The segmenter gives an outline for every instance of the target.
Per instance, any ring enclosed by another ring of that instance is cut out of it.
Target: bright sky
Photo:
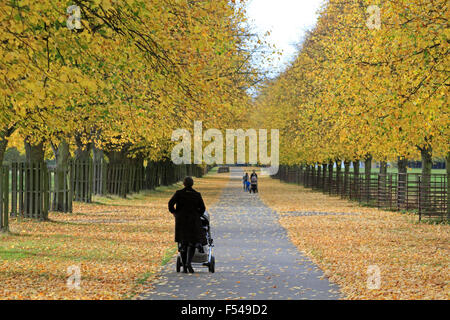
[[[274,44],[278,50],[282,50],[283,54],[280,61],[276,63],[276,71],[280,71],[294,56],[296,51],[296,44],[302,40],[306,31],[314,27],[317,17],[316,13],[324,1],[322,0],[249,0],[247,8],[247,14],[251,25],[255,26],[255,31],[262,35],[267,31],[271,31],[271,35],[267,39],[270,43]]]

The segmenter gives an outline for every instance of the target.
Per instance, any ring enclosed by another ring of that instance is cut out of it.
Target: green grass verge
[[[136,291],[139,285],[144,285],[148,280],[154,273],[152,272],[146,272],[141,275],[136,281],[136,285],[134,289],[129,294],[125,295],[123,299],[126,300],[130,300],[137,296],[140,292]],[[172,248],[167,249],[161,261],[161,266],[165,266],[173,257],[177,251],[177,247],[173,246]]]

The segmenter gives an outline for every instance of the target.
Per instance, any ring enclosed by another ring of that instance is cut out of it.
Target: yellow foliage
[[[361,159],[370,154],[375,160],[397,160],[397,157],[418,158],[419,148],[430,147],[433,151],[433,156],[445,156],[450,149],[450,110],[448,102],[449,87],[448,70],[450,65],[448,49],[448,2],[444,0],[429,2],[416,0],[410,1],[362,1],[332,0],[323,6],[317,25],[305,39],[294,62],[278,77],[268,83],[257,101],[257,108],[260,112],[259,119],[263,119],[265,126],[278,127],[281,131],[281,162],[287,164],[305,163],[310,164],[341,160]],[[370,15],[367,11],[370,5],[377,5],[381,12],[379,28],[369,28]]]

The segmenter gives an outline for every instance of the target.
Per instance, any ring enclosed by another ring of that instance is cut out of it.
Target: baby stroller
[[[249,193],[257,193],[258,191],[257,178],[256,176],[252,176],[251,179],[251,187],[249,191],[251,192]]]
[[[207,245],[203,246],[196,247],[195,253],[192,260],[192,266],[195,267],[195,266],[202,267],[207,267],[211,273],[215,273],[215,257],[213,256],[213,252],[212,248],[214,247],[213,242],[211,235],[210,222],[210,218],[209,214],[205,210],[205,213],[200,217],[202,225],[206,235]],[[176,271],[180,273],[181,269],[182,263],[180,254],[178,254],[176,264]]]

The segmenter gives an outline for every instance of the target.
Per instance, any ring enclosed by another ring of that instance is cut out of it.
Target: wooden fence
[[[47,220],[48,216],[50,199],[49,196],[49,176],[46,163],[42,162],[36,162],[26,163],[11,163],[11,215],[14,216],[18,215],[25,218],[32,218],[42,220]]]
[[[434,174],[427,176],[415,173],[401,174],[397,173],[379,174],[371,174],[347,172],[328,166],[310,167],[292,166],[280,166],[278,173],[273,177],[289,183],[294,183],[333,195],[338,195],[343,198],[348,198],[352,200],[389,210],[416,210],[419,215],[419,221],[423,216],[440,218],[444,220],[450,218],[447,177],[445,174]]]
[[[207,166],[204,168],[200,166],[191,164],[174,165],[174,164],[168,161],[162,161],[160,162],[149,162],[144,170],[145,172],[144,184],[145,188],[150,190],[155,188],[159,186],[169,185],[177,182],[183,180],[187,176],[191,176],[201,178],[212,166]]]
[[[106,192],[110,194],[126,197],[127,194],[139,192],[144,189],[151,190],[160,186],[167,186],[182,180],[186,176],[202,177],[205,172],[203,167],[195,165],[174,165],[170,160],[164,161],[149,161],[146,167],[141,163],[115,164],[108,164],[104,163],[101,165],[106,166],[106,179],[104,183],[106,186]]]
[[[218,173],[228,173],[230,172],[230,168],[225,166],[222,166],[218,168]]]
[[[71,163],[69,163],[68,167],[63,169],[54,167],[48,167],[49,181],[50,211],[68,212],[72,212],[73,192],[73,179]]]
[[[73,184],[72,187],[74,197],[74,201],[76,201],[88,203],[92,202],[93,186],[93,164],[92,160],[76,160],[71,162],[71,172]]]
[[[130,171],[128,166],[124,164],[107,164],[106,188],[108,194],[118,195],[125,198],[128,192],[127,188],[129,183],[129,176]]]
[[[93,161],[93,184],[92,193],[95,195],[103,195],[107,193],[107,188],[106,184],[108,171],[107,173],[107,163],[103,160],[96,160],[98,161]]]
[[[176,166],[171,161],[149,162],[146,168],[142,162],[131,162],[124,164],[110,164],[104,161],[80,160],[70,160],[66,169],[57,168],[53,166],[48,167],[46,163],[12,163],[10,167],[4,166],[0,168],[0,230],[7,230],[8,224],[8,215],[43,220],[48,220],[48,211],[72,212],[72,201],[91,202],[93,194],[112,194],[125,197],[130,193],[139,192],[144,189],[151,189],[163,185],[168,185],[178,182],[188,175],[200,177],[205,173],[205,168],[195,165],[184,165]]]

